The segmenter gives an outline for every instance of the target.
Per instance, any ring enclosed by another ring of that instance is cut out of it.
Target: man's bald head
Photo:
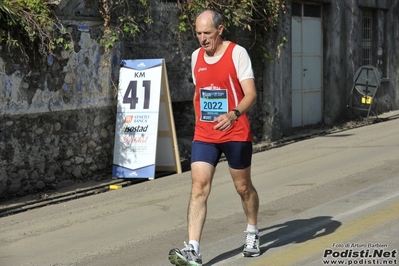
[[[217,12],[216,11],[207,9],[199,13],[196,17],[196,21],[199,19],[208,19],[212,20],[213,26],[217,29],[223,23],[223,19],[221,15]]]

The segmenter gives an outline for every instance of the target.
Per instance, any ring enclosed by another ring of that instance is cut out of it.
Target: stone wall
[[[113,149],[115,125],[115,111],[113,107],[106,108],[89,108],[76,111],[65,111],[49,112],[41,114],[19,115],[0,118],[1,131],[0,136],[0,198],[7,196],[31,194],[40,191],[59,188],[81,182],[90,179],[94,180],[109,179],[112,167]]]
[[[113,163],[116,98],[118,86],[119,62],[123,59],[154,58],[165,58],[168,74],[180,154],[183,161],[187,161],[193,133],[194,117],[192,102],[193,85],[190,80],[190,55],[197,42],[191,34],[180,35],[177,30],[177,25],[167,21],[177,14],[176,4],[164,3],[160,5],[154,5],[153,16],[155,24],[142,33],[142,37],[132,40],[124,40],[123,44],[108,52],[99,45],[98,40],[102,33],[102,22],[96,10],[99,6],[91,5],[87,1],[69,0],[60,2],[59,15],[68,31],[74,39],[74,48],[70,51],[62,51],[59,58],[51,57],[43,58],[31,53],[30,62],[23,61],[18,50],[6,50],[4,43],[0,45],[0,199],[54,189],[90,180],[107,179],[112,180],[111,172]],[[180,51],[191,40],[192,45],[186,47],[187,53]]]
[[[64,25],[73,38],[75,47],[70,51],[61,51],[58,57],[43,58],[36,53],[30,53],[28,62],[21,57],[18,49],[10,50],[2,43],[0,53],[0,198],[12,197],[61,187],[89,180],[111,178],[114,136],[117,86],[119,71],[120,47],[106,53],[97,41],[102,31],[102,21],[92,15],[99,13],[94,11],[83,13],[89,18],[84,19],[76,10],[82,10],[82,3],[88,11],[94,8],[81,1],[66,1],[65,9],[72,13],[75,19],[64,19]]]

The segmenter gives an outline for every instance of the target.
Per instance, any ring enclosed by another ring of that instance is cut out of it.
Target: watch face
[[[237,110],[235,108],[234,112],[237,118],[242,114]]]

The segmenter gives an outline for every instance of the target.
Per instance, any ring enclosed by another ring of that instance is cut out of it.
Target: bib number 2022
[[[203,102],[203,109],[206,110],[222,110],[222,102],[205,102],[207,101]]]
[[[134,81],[130,81],[123,98],[123,103],[128,104],[130,104],[130,109],[136,109],[136,104],[142,103],[141,102],[137,95],[137,82],[135,79]],[[143,80],[142,83],[142,87],[144,87],[144,94],[143,109],[149,109],[150,97],[150,91],[151,81],[149,80]]]

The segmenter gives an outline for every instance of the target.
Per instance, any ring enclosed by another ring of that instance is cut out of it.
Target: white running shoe
[[[246,241],[244,245],[244,248],[242,253],[244,257],[255,257],[260,255],[260,248],[259,233],[257,232],[251,232],[245,231],[246,235]]]
[[[189,244],[187,245],[184,241],[185,248],[184,248],[180,250],[176,248],[171,250],[170,251],[168,257],[169,261],[174,265],[179,266],[202,266],[202,258],[201,254],[197,254],[193,247],[193,245]]]

